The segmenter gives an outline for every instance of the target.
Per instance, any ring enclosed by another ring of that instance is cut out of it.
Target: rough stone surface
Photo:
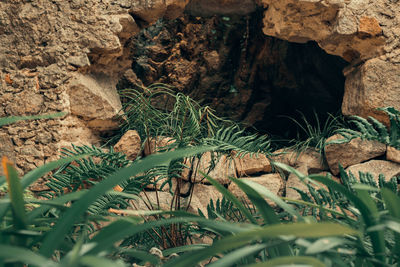
[[[233,15],[238,16],[248,15],[256,11],[257,6],[254,0],[226,0],[222,1],[216,0],[191,0],[186,7],[186,12],[192,15],[197,16],[208,16],[221,15],[228,16]]]
[[[291,173],[288,178],[286,182],[286,197],[290,199],[297,199],[295,200],[301,199],[301,197],[299,193],[294,189],[292,188],[296,188],[301,190],[304,192],[308,192],[308,188],[307,187],[298,177],[298,176],[293,173]],[[308,175],[307,168],[306,166],[303,166],[296,169],[296,170],[305,175]]]
[[[140,154],[141,150],[141,140],[139,135],[137,131],[135,130],[129,130],[124,134],[118,142],[114,146],[114,150],[118,152],[121,152],[125,154],[129,160],[135,160],[138,155]]]
[[[398,9],[395,3],[383,5],[383,1],[334,1],[285,0],[281,1],[263,0],[262,2],[269,7],[264,15],[264,33],[268,35],[275,36],[291,41],[298,42],[305,42],[311,40],[317,41],[321,47],[329,53],[341,56],[349,61],[359,58],[364,59],[374,57],[383,53],[385,42],[388,38],[384,34],[384,30],[390,32],[398,25],[398,20],[393,17],[384,15],[385,13],[394,14]]]
[[[174,139],[170,137],[159,136],[157,137],[146,140],[144,147],[144,155],[147,156],[151,154],[153,154],[159,151],[162,151],[169,150],[169,146],[172,145],[175,141]]]
[[[282,192],[284,188],[284,182],[280,174],[274,173],[270,173],[272,174],[265,174],[257,177],[245,178],[241,178],[241,180],[250,181],[257,183],[265,187],[270,190],[270,191],[276,195],[282,195]],[[231,183],[228,188],[229,191],[237,197],[241,199],[243,198],[248,201],[246,194],[234,183]],[[274,203],[273,202],[269,200],[266,201],[270,204]]]
[[[400,151],[397,149],[393,147],[389,146],[387,146],[386,157],[386,159],[393,162],[400,163]]]
[[[138,210],[145,210],[143,211],[152,210],[170,210],[171,206],[172,197],[173,197],[169,192],[149,191],[145,192],[141,192],[139,196],[140,197],[139,199],[131,200],[132,205],[131,203],[133,209]]]
[[[200,171],[205,173],[209,176],[217,181],[222,184],[230,184],[229,176],[232,177],[236,177],[236,172],[234,162],[231,158],[229,158],[225,155],[218,155],[215,153],[207,152],[202,155],[199,161],[196,157],[192,162],[186,159],[185,164],[190,167],[185,169],[182,174],[183,179],[187,180],[193,183],[197,183],[201,182],[203,183],[207,183],[207,180],[201,175]]]
[[[301,197],[299,193],[294,189],[292,188],[296,188],[301,190],[305,193],[309,194],[309,191],[307,186],[299,179],[297,175],[293,174],[290,174],[286,182],[286,196],[287,198],[299,200]],[[327,172],[323,172],[319,173],[314,173],[316,174],[332,178],[335,182],[341,183],[340,179],[332,175],[331,173]],[[311,174],[312,173],[307,173],[307,171],[305,167],[301,167],[297,169],[300,173],[307,175]],[[320,186],[312,183],[308,183],[311,184],[316,190],[320,189]],[[328,189],[325,185],[321,185],[321,187],[328,191]]]
[[[272,171],[271,163],[270,162],[268,158],[263,154],[254,155],[250,156],[250,154],[247,154],[243,157],[235,157],[234,159],[236,170],[237,173],[239,177],[253,174],[263,172],[267,173]]]
[[[89,120],[88,126],[95,129],[104,131],[114,129],[118,127],[118,122],[115,120],[118,113],[122,108],[119,96],[115,89],[114,90],[115,83],[112,82],[111,77],[104,77],[104,74],[100,77],[78,74],[76,74],[74,78],[71,79],[68,92],[69,96],[71,114]]]
[[[7,1],[0,1],[0,116],[33,115],[63,111],[69,114],[60,119],[25,122],[2,127],[0,134],[7,133],[16,145],[13,152],[17,152],[18,147],[30,146],[33,141],[43,153],[19,159],[17,166],[25,172],[46,161],[54,158],[59,155],[60,147],[68,146],[72,143],[77,144],[97,145],[101,143],[100,135],[118,126],[113,119],[121,107],[115,87],[120,76],[131,64],[130,51],[124,47],[128,40],[140,30],[143,25],[137,22],[129,13],[153,13],[152,22],[162,16],[176,17],[183,12],[185,1],[161,1],[157,4],[152,1],[52,1],[48,0],[30,1]],[[30,132],[30,136],[20,134]]]
[[[342,111],[344,115],[358,115],[363,117],[372,116],[383,121],[388,121],[387,116],[385,113],[376,110],[377,108],[390,106],[400,109],[400,97],[396,97],[400,95],[400,65],[397,63],[393,63],[379,58],[375,58],[369,60],[355,70],[348,74],[345,85],[345,92],[342,105]]]
[[[197,213],[198,209],[200,209],[204,215],[207,215],[207,206],[210,202],[210,200],[213,200],[214,204],[218,199],[222,199],[223,197],[222,195],[214,186],[210,185],[198,184],[194,184],[193,193],[192,199],[191,199],[189,211],[191,211]]]
[[[337,144],[329,144],[325,146],[325,156],[328,163],[330,169],[335,176],[339,173],[339,163],[345,168],[352,165],[357,164],[370,159],[383,155],[386,151],[386,145],[376,141],[367,140],[363,140],[359,138],[356,138],[347,143]],[[327,139],[327,143],[331,142],[329,141],[339,140],[343,138],[341,135],[335,135]]]
[[[400,164],[398,163],[388,161],[380,160],[372,160],[367,162],[359,164],[353,165],[346,169],[346,172],[350,172],[354,175],[359,179],[359,172],[363,172],[366,173],[368,172],[372,174],[374,178],[378,185],[379,178],[379,174],[383,174],[385,177],[386,181],[391,179],[392,177],[400,175]]]
[[[323,156],[319,152],[314,149],[309,148],[301,152],[293,151],[289,149],[282,149],[278,150],[273,153],[274,156],[271,158],[273,161],[280,162],[295,168],[302,168],[306,169],[309,174],[317,173],[328,169],[328,167],[324,161]]]

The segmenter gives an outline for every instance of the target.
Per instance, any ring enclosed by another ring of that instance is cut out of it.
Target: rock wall
[[[20,122],[0,129],[0,134],[3,145],[0,150],[0,154],[6,154],[15,161],[22,173],[53,159],[61,147],[68,146],[72,143],[79,144],[99,144],[101,135],[117,126],[115,119],[121,105],[115,86],[121,73],[131,64],[131,58],[124,46],[128,39],[139,32],[140,28],[164,16],[172,19],[182,12],[185,2],[177,0],[167,4],[163,1],[125,1],[81,0],[59,1],[42,0],[34,1],[25,0],[21,1],[8,0],[0,2],[0,117],[8,116],[31,115],[63,111],[68,114],[61,119]],[[135,21],[134,16],[141,22]]]
[[[247,1],[229,0],[220,1],[212,0],[173,0],[169,1],[131,0],[75,0],[61,1],[39,0],[2,0],[0,4],[0,116],[29,115],[66,111],[67,115],[60,119],[23,122],[0,129],[1,143],[0,152],[14,159],[21,171],[26,171],[53,159],[60,147],[72,143],[83,143],[98,144],[101,136],[116,127],[115,117],[121,106],[115,87],[123,73],[125,80],[136,79],[133,75],[125,72],[131,65],[144,71],[143,79],[160,79],[151,71],[159,71],[137,56],[137,47],[132,46],[131,38],[162,17],[171,21],[180,17],[184,8],[188,15],[210,17],[216,13],[222,19],[231,19],[224,24],[237,23],[243,31],[239,33],[242,44],[233,51],[239,52],[238,62],[247,62],[249,54],[264,62],[274,57],[265,57],[270,48],[285,49],[282,41],[271,39],[269,46],[259,46],[266,36],[254,35],[256,46],[248,46],[251,31],[247,29],[256,13],[262,16],[263,25],[258,26],[267,35],[293,42],[302,43],[313,40],[328,53],[342,57],[351,64],[345,70],[346,82],[342,110],[344,114],[371,115],[382,116],[375,111],[375,107],[391,105],[400,108],[400,37],[400,6],[397,1],[369,0],[269,0]],[[213,88],[228,72],[218,75],[209,75],[204,79],[197,79],[204,73],[214,73],[220,70],[220,66],[229,65],[225,60],[230,56],[229,51],[211,49],[200,42],[212,42],[213,27],[209,27],[209,39],[197,39],[195,32],[213,22],[213,18],[209,18],[206,24],[187,23],[181,33],[193,39],[186,44],[180,40],[171,42],[172,52],[178,55],[176,60],[164,66],[165,73],[172,73],[168,80],[184,88],[194,82],[202,82],[204,87]],[[245,89],[245,84],[253,78],[255,89],[263,75],[254,76],[248,69],[261,67],[250,60],[248,64],[231,63],[242,68],[231,74],[223,86],[212,93],[227,99],[227,103],[237,105],[242,118],[254,122],[247,114],[254,108],[254,114],[264,109],[268,100],[266,96],[256,104],[248,106],[245,97],[252,98],[251,90],[244,91],[243,98],[235,98],[235,92]],[[151,59],[157,64],[157,60],[164,61],[166,55],[161,46],[145,47],[152,54]],[[203,61],[202,66],[192,65],[189,55],[201,55]],[[237,32],[227,29],[228,36],[221,36],[222,42],[238,37]],[[191,51],[206,47],[206,51]]]

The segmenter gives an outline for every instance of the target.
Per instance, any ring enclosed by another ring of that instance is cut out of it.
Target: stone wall
[[[43,114],[63,111],[68,114],[61,119],[20,122],[0,129],[0,137],[1,141],[0,154],[6,154],[15,161],[22,173],[55,158],[59,149],[72,143],[79,144],[99,144],[101,135],[105,132],[113,129],[118,125],[115,118],[121,107],[120,99],[115,89],[120,73],[130,66],[132,60],[124,47],[127,40],[139,31],[140,27],[132,17],[137,17],[144,26],[164,15],[173,18],[182,12],[185,2],[178,1],[168,4],[163,1],[125,1],[81,0],[59,1],[42,0],[34,1],[25,0],[21,1],[8,0],[0,2],[0,117]]]
[[[86,144],[98,144],[102,134],[116,127],[115,117],[121,106],[115,87],[120,77],[132,63],[132,50],[125,47],[130,38],[161,17],[172,20],[181,15],[185,5],[188,13],[197,16],[228,15],[246,16],[258,8],[264,9],[263,32],[267,35],[294,42],[316,41],[322,49],[331,54],[341,56],[351,64],[345,69],[346,85],[342,108],[343,114],[372,115],[382,116],[375,111],[375,107],[391,105],[400,108],[400,6],[396,0],[267,0],[251,1],[223,0],[192,0],[188,5],[186,0],[165,1],[135,0],[75,0],[61,1],[39,0],[2,0],[0,4],[0,116],[29,115],[66,111],[67,115],[61,119],[20,122],[0,129],[0,154],[6,154],[17,162],[18,169],[26,171],[53,159],[60,147],[71,143]],[[213,60],[213,55],[210,50],[209,59]]]

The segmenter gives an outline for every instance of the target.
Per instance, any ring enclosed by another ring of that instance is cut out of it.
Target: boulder
[[[299,179],[297,175],[293,174],[290,174],[286,183],[286,197],[290,199],[300,200],[301,198],[300,194],[294,189],[292,188],[296,188],[301,190],[305,193],[309,194],[309,191],[307,186]],[[322,172],[320,173],[316,173],[316,174],[327,177],[327,176],[339,183],[341,183],[340,179],[332,175],[331,173],[327,172]],[[317,185],[313,183],[308,183],[310,184],[317,190],[321,188],[321,187],[328,191],[328,188],[324,185],[321,184],[321,186]],[[305,169],[299,168],[301,169],[297,169],[300,173],[306,174]]]
[[[400,163],[400,150],[397,149],[391,146],[387,146],[386,157],[386,159],[393,162]]]
[[[125,154],[129,160],[135,160],[138,155],[140,154],[141,150],[141,140],[139,135],[137,131],[135,130],[129,130],[124,134],[118,142],[114,146],[114,150]]]
[[[339,173],[339,163],[345,168],[352,165],[357,164],[376,157],[380,156],[384,154],[386,150],[386,145],[377,141],[367,140],[363,140],[360,138],[356,138],[347,143],[335,144],[329,144],[329,142],[344,138],[341,135],[337,134],[327,139],[325,149],[325,156],[328,163],[330,169],[333,174],[336,175]]]
[[[119,125],[117,120],[117,116],[122,107],[119,96],[114,87],[114,83],[106,77],[99,77],[92,75],[75,74],[75,76],[70,83],[68,92],[70,104],[71,114],[72,114],[85,119],[88,123],[89,127],[100,131],[104,131],[118,128]]]
[[[225,185],[230,183],[228,176],[236,177],[236,173],[234,161],[230,158],[225,155],[219,155],[216,153],[207,152],[202,155],[199,161],[197,157],[192,161],[188,159],[185,160],[185,165],[189,166],[189,168],[185,168],[182,174],[182,178],[193,183],[197,183],[200,182],[204,183],[208,183],[206,179],[201,175],[200,171],[205,173],[220,183]]]
[[[374,178],[378,185],[379,178],[379,174],[383,174],[385,176],[385,180],[387,181],[391,179],[392,177],[400,175],[400,164],[394,162],[382,160],[372,160],[367,162],[351,166],[346,169],[346,172],[351,172],[358,180],[359,178],[359,172],[368,173],[372,174]]]
[[[356,70],[353,71],[348,74],[345,85],[345,91],[342,104],[342,113],[345,115],[356,115],[364,117],[371,116],[388,123],[387,115],[383,112],[377,110],[377,108],[391,106],[397,109],[400,109],[400,99],[397,97],[400,93],[400,65],[377,58],[374,58],[367,61]]]
[[[155,190],[157,186],[157,190],[167,192],[174,192],[177,188],[177,182],[178,182],[176,178],[171,178],[171,183],[165,183],[167,179],[165,178],[162,179],[156,178],[156,186],[155,188],[154,184],[149,184],[146,188],[148,189]],[[181,196],[185,196],[189,194],[190,192],[191,187],[191,183],[181,179],[180,184],[179,193]]]
[[[141,210],[145,211],[152,210],[170,210],[171,206],[171,202],[173,197],[170,193],[166,192],[152,191],[148,191],[146,192],[141,192],[138,199],[132,200],[130,201],[131,205],[134,210]]]
[[[263,31],[266,35],[273,36],[293,42],[297,42],[304,43],[311,40],[318,42],[319,46],[330,54],[338,55],[350,62],[358,57],[363,59],[367,58],[371,58],[379,54],[381,49],[385,44],[385,40],[386,36],[383,35],[381,25],[388,29],[392,23],[397,23],[390,19],[386,20],[380,16],[377,10],[381,9],[379,1],[364,3],[367,1],[335,1],[285,0],[278,1],[270,0],[261,0],[261,4],[268,7],[264,14],[264,26]],[[386,9],[394,9],[394,5],[390,8],[386,7]],[[385,20],[386,23],[381,23]]]
[[[257,6],[256,1],[252,0],[226,0],[222,1],[214,0],[191,0],[187,5],[185,11],[190,14],[194,16],[212,16],[216,15],[225,16],[232,16],[237,15],[241,16],[248,15],[256,10]]]
[[[294,199],[297,200],[301,199],[301,197],[299,193],[294,189],[292,188],[296,188],[302,190],[302,191],[307,193],[308,189],[306,185],[302,182],[298,176],[291,172],[286,182],[286,197],[290,199]],[[308,175],[307,167],[303,166],[296,169],[296,170],[305,175]]]
[[[329,169],[324,160],[323,156],[317,150],[312,148],[309,148],[301,152],[293,151],[294,150],[280,149],[272,154],[276,155],[271,158],[273,161],[280,162],[295,168],[301,168],[306,169],[309,174],[313,173],[317,173]]]
[[[168,147],[169,146],[174,143],[175,143],[175,139],[174,139],[170,137],[158,136],[154,138],[150,138],[145,141],[144,150],[144,155],[147,156],[151,154],[153,154],[160,151],[164,151],[169,150]]]
[[[207,206],[210,202],[210,200],[213,200],[214,204],[218,199],[222,199],[224,197],[223,196],[214,186],[210,185],[198,184],[194,184],[193,193],[193,194],[190,201],[190,206],[189,211],[196,213],[197,213],[199,208],[203,214],[207,216]],[[186,199],[186,204],[188,201],[188,200],[187,201]],[[191,198],[187,197],[187,199]]]
[[[247,181],[251,181],[260,184],[260,185],[265,187],[271,191],[273,193],[279,196],[280,196],[284,187],[284,182],[280,174],[276,173],[272,173],[270,174],[265,174],[257,177],[245,178],[239,178],[242,180]],[[242,199],[242,198],[249,202],[246,195],[235,183],[231,183],[228,188],[229,191],[237,197],[237,198]],[[267,199],[267,201],[270,205],[274,203],[273,202]]]
[[[242,157],[240,156],[234,158],[235,165],[236,169],[236,171],[239,177],[253,174],[263,172],[267,173],[272,171],[272,169],[271,164],[269,160],[265,155],[260,153],[261,154],[255,155],[246,154],[246,155]]]

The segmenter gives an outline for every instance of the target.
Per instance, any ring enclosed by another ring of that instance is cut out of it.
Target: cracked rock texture
[[[154,21],[163,16],[173,18],[182,13],[186,1],[135,1],[81,0],[57,1],[44,0],[32,1],[25,0],[19,1],[7,0],[0,2],[0,117],[43,114],[62,111],[67,113],[63,118],[49,120],[25,121],[0,128],[0,137],[5,140],[0,148],[0,154],[5,154],[14,159],[20,172],[25,172],[56,158],[60,148],[72,144],[100,144],[102,135],[117,127],[116,115],[121,108],[121,103],[115,87],[121,73],[130,66],[132,60],[124,47],[125,43],[146,24]]]
[[[0,128],[0,135],[3,141],[0,152],[14,158],[20,171],[25,172],[55,158],[61,146],[72,144],[99,144],[102,136],[116,127],[116,116],[121,104],[115,86],[126,80],[148,83],[159,80],[162,73],[167,74],[167,80],[184,91],[195,84],[212,89],[209,93],[196,92],[210,97],[209,101],[224,110],[223,101],[238,108],[240,118],[254,124],[259,117],[279,106],[270,101],[272,94],[276,98],[289,95],[287,89],[295,91],[294,101],[302,93],[304,73],[319,73],[311,78],[315,88],[329,88],[322,80],[328,79],[328,84],[340,79],[330,73],[332,68],[321,54],[310,52],[299,55],[296,43],[312,41],[324,50],[329,54],[339,56],[350,64],[344,71],[346,79],[342,110],[345,115],[374,115],[384,119],[383,115],[376,111],[375,107],[391,105],[400,110],[400,4],[393,0],[246,0],[242,1],[232,0],[114,0],[36,0],[2,0],[0,4],[0,117],[52,113],[60,111],[67,112],[63,118],[49,120],[25,121]],[[152,25],[159,27],[157,34],[148,35],[159,39],[148,43],[143,47],[132,45],[144,28]],[[320,106],[327,106],[326,99],[339,99],[334,87],[327,90],[309,92],[309,98],[316,97]],[[166,35],[159,18],[176,23],[180,28]],[[317,70],[309,71],[307,64],[293,64],[293,60],[301,62],[306,59],[314,60]],[[237,66],[234,71],[217,74],[227,66]],[[294,66],[306,66],[301,73],[296,69],[287,71]],[[248,27],[256,27],[261,34],[253,34]],[[275,83],[270,83],[266,74],[275,76]],[[146,52],[145,57],[140,57],[138,48]],[[260,102],[247,101],[256,95]],[[254,95],[253,89],[268,93]],[[261,23],[251,23],[258,15]],[[260,85],[268,85],[264,91],[259,89]],[[235,48],[230,47],[229,43],[236,44]],[[186,16],[181,16],[185,8]],[[228,61],[236,57],[236,62]]]

